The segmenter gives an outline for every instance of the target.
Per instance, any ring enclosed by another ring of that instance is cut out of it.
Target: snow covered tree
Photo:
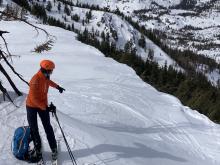
[[[4,0],[0,0],[0,7],[2,5],[3,1]]]

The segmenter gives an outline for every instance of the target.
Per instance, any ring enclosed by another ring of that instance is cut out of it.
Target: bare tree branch
[[[17,107],[18,107],[17,104],[16,106],[9,94],[7,90],[5,90],[7,89],[3,87],[2,82],[0,82],[0,90],[3,94],[4,100],[5,102],[5,96]]]
[[[23,76],[21,75],[15,71],[14,67],[9,63],[7,59],[4,55],[2,51],[0,49],[0,54],[3,59],[4,59],[7,64],[11,69],[14,73],[15,74],[24,82],[28,85],[29,85],[29,83],[21,77]]]
[[[20,18],[11,14],[12,13],[7,13],[3,11],[0,11],[0,15],[1,14],[8,17],[9,18],[15,18],[13,19],[21,21],[35,28],[35,29],[39,34],[38,30],[42,30],[47,36],[48,38],[50,35],[47,31],[42,28],[36,26],[30,23],[24,19],[22,18]]]
[[[21,96],[22,94],[17,88],[14,83],[11,79],[10,77],[2,65],[0,63],[0,70],[4,75],[7,79],[14,90],[18,96]]]
[[[8,45],[4,37],[3,36],[4,33],[10,33],[6,31],[1,31],[0,29],[0,36],[3,40],[4,44],[9,55],[10,58],[11,56],[11,54],[8,48]],[[11,60],[12,62],[12,57]]]

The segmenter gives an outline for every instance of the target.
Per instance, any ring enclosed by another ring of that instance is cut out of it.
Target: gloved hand
[[[59,86],[57,88],[61,94],[62,93],[63,93],[64,90],[65,92],[65,89]]]
[[[53,105],[52,101],[51,103],[47,108],[48,111],[54,113],[56,113],[56,107],[57,106]]]

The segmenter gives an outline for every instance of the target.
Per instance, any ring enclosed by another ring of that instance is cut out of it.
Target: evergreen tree
[[[138,43],[140,47],[145,48],[146,46],[145,36],[142,34],[140,39],[139,39]]]
[[[73,22],[72,25],[72,31],[75,31],[75,27]]]
[[[81,19],[80,18],[77,14],[73,14],[75,15],[71,16],[71,19],[77,22]]]
[[[86,12],[86,22],[89,23],[89,22],[92,17],[92,11],[90,9],[89,12]]]
[[[182,0],[178,6],[176,7],[183,9],[193,9],[197,3],[197,0]]]
[[[31,8],[27,0],[13,0],[13,2],[14,2],[27,10],[30,11]],[[0,0],[2,2],[4,1]]]
[[[67,30],[72,31],[72,29],[70,25],[68,25],[67,28]]]
[[[128,40],[130,41],[127,41],[124,47],[124,51],[127,53],[132,53],[133,51],[133,44],[132,40]]]
[[[46,10],[50,12],[52,8],[52,6],[51,1],[48,1],[47,3]]]
[[[57,7],[60,14],[61,8],[61,3],[59,2]]]
[[[71,12],[67,4],[65,4],[64,11],[69,17]]]
[[[106,36],[104,31],[102,31],[101,36],[102,40],[105,41],[106,40]]]
[[[47,17],[47,16],[44,6],[38,4],[38,3],[34,3],[36,4],[33,4],[31,11],[32,14],[37,16],[39,18],[46,19]]]
[[[148,59],[151,61],[153,61],[154,57],[154,50],[152,49],[150,49],[148,55]]]

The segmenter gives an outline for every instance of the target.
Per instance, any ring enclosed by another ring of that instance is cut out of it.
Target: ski
[[[52,160],[52,165],[58,165],[58,161],[59,160],[56,159]]]
[[[37,161],[37,165],[45,165],[44,159],[42,158],[38,163]]]
[[[58,156],[59,146],[60,140],[61,139],[57,140],[57,154],[56,159],[52,160],[52,165],[58,165]]]

